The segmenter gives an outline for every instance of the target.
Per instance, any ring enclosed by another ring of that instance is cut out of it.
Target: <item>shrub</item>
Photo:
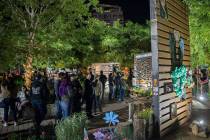
[[[138,112],[137,117],[138,115],[138,118],[142,119],[149,120],[149,119],[153,113],[153,110],[151,108],[147,108],[145,109],[141,110],[143,111]]]
[[[57,140],[83,140],[84,138],[84,131],[85,123],[87,119],[86,115],[83,111],[82,113],[79,113],[75,114],[72,116],[63,120],[59,123],[56,125],[55,130]]]

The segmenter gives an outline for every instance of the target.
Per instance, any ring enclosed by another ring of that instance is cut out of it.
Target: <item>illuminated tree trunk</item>
[[[25,87],[26,85],[27,89],[30,89],[32,81],[31,78],[32,80],[32,74],[33,76],[32,69],[33,71],[32,62],[32,57],[30,54],[27,58],[26,62],[27,63],[23,64],[25,71],[24,75],[25,83]]]

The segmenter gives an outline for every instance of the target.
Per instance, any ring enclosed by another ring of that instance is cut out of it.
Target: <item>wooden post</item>
[[[152,79],[153,95],[152,104],[154,115],[154,129],[156,133],[154,135],[158,138],[160,137],[160,133],[159,126],[160,122],[159,113],[159,89],[158,85],[159,73],[158,53],[158,32],[157,21],[156,4],[156,0],[150,0],[150,10],[151,28],[151,38],[152,56]]]
[[[133,103],[128,103],[129,109],[129,116],[128,121],[131,122],[132,122],[132,111],[133,113],[132,109],[133,111],[132,104]]]

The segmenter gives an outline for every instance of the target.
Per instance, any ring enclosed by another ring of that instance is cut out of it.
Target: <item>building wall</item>
[[[151,75],[152,65],[152,57],[151,53],[143,53],[145,54],[136,55],[134,58],[134,72],[133,72],[135,79],[134,77],[134,81],[135,81],[133,85],[136,86],[140,86],[141,84],[146,85],[144,84],[151,86],[152,74]],[[141,83],[142,79],[144,81],[142,82],[147,82],[145,83]]]
[[[98,12],[94,12],[93,15],[96,18],[100,20],[104,21],[108,24],[112,25],[115,21],[119,20],[122,24],[124,20],[123,13],[123,12],[120,6],[113,5],[101,4],[98,6],[101,7],[103,12],[102,13]]]
[[[168,18],[162,18],[160,11],[160,0],[150,0],[151,22],[152,22],[151,26],[151,30],[152,38],[151,36],[152,51],[153,61],[152,59],[153,77],[153,92],[154,94],[153,101],[155,116],[156,127],[159,129],[160,136],[164,135],[176,125],[183,125],[190,117],[190,112],[189,108],[192,101],[192,89],[186,89],[187,93],[187,97],[185,100],[181,100],[176,94],[175,92],[165,93],[164,90],[164,83],[172,82],[170,74],[172,65],[171,61],[171,57],[169,41],[169,32],[173,33],[174,30],[178,31],[184,40],[185,46],[184,53],[183,64],[189,68],[190,66],[190,42],[189,26],[188,9],[181,0],[166,0],[166,7],[168,14]],[[171,118],[171,106],[174,102],[177,106],[177,114],[175,118]]]

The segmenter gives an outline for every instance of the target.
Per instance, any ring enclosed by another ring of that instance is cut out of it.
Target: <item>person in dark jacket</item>
[[[121,86],[121,76],[119,72],[118,72],[114,79],[115,87],[115,98],[116,98],[120,96]]]
[[[91,78],[90,76],[90,80],[92,83],[95,78],[94,74],[93,73],[92,68],[89,68],[89,73],[87,74],[90,74]]]
[[[1,89],[1,93],[0,95],[2,99],[3,97],[3,99],[0,106],[2,106],[4,109],[4,119],[3,117],[4,122],[3,126],[5,127],[7,126],[9,111],[9,109],[13,112],[14,124],[15,127],[17,124],[17,119],[15,106],[15,102],[11,96],[11,89],[9,89],[10,85],[8,84],[12,82],[10,81],[9,80],[6,75],[3,78],[3,80],[0,87]]]
[[[35,122],[35,126],[37,130],[38,131],[39,131],[40,125],[42,121],[43,121],[45,116],[47,112],[46,106],[45,102],[47,94],[46,91],[44,84],[41,81],[41,76],[39,73],[35,78],[33,82],[32,81],[32,86],[30,92],[30,99],[35,112],[35,119],[34,117]]]
[[[102,84],[102,95],[101,93],[102,99],[102,103],[104,100],[105,85],[107,80],[107,78],[103,73],[103,71],[100,71],[100,75],[99,79]]]
[[[82,87],[79,81],[76,76],[77,75],[72,75],[71,77],[72,93],[73,94],[72,101],[72,113],[76,113],[81,112],[81,107],[82,91]]]
[[[93,117],[92,115],[92,111],[93,97],[93,87],[91,79],[91,75],[89,74],[88,74],[86,79],[85,82],[84,86],[85,88],[84,95],[84,99],[86,102],[86,112],[89,119]]]
[[[110,73],[108,78],[109,86],[109,99],[111,102],[113,95],[114,97],[114,80],[113,73]]]

